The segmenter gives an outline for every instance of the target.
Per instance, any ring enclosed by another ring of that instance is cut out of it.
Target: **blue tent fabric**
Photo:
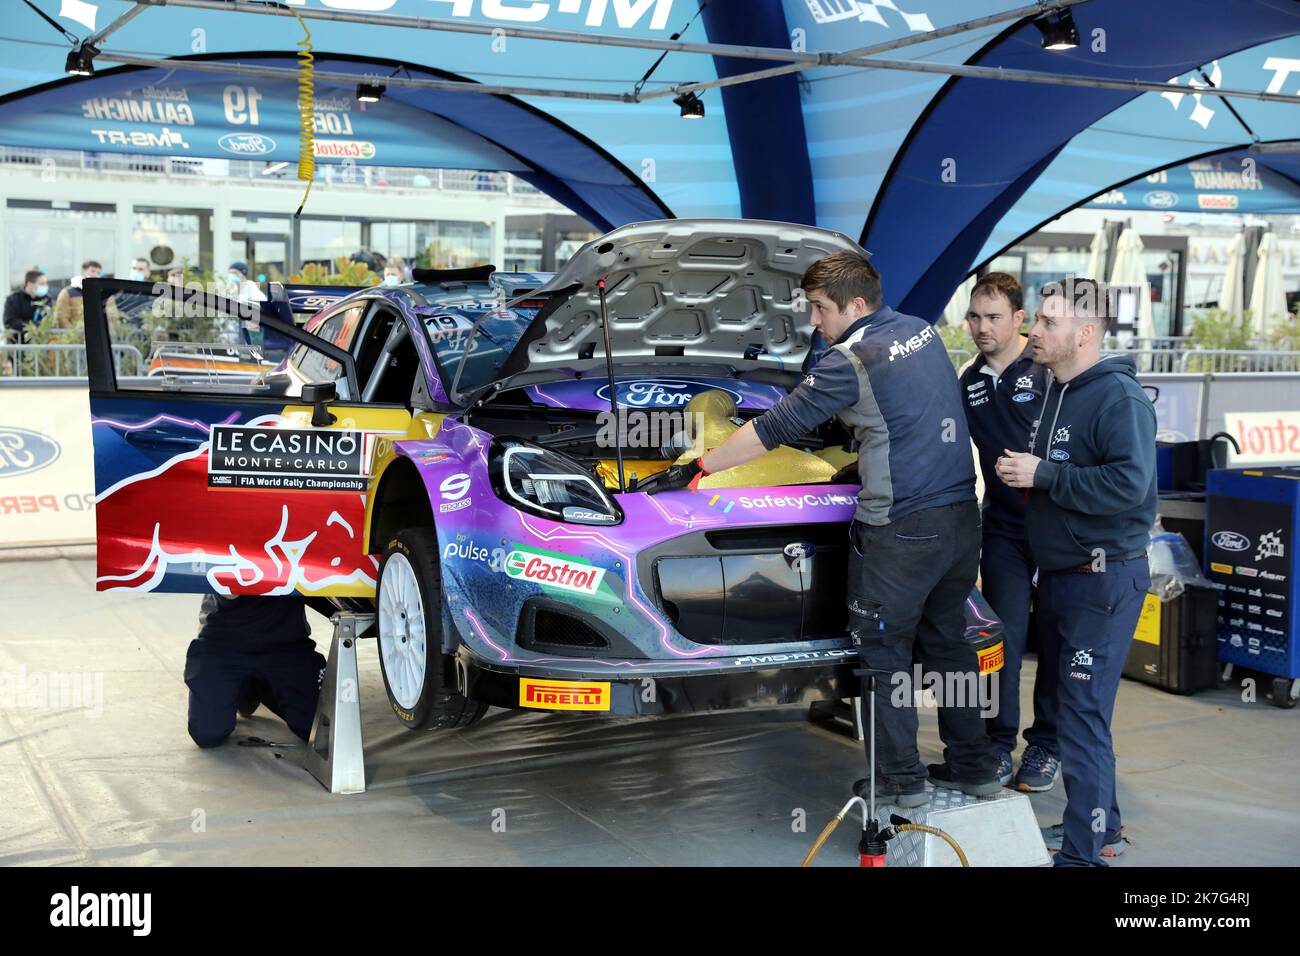
[[[932,318],[939,316],[955,287],[970,268],[998,218],[1026,191],[1046,165],[1076,134],[1140,94],[1126,91],[1052,86],[965,78],[951,80],[913,132],[863,231],[862,244],[873,251],[884,279],[886,292],[900,310]],[[1162,82],[1222,55],[1294,34],[1300,29],[1300,5],[1267,0],[1234,3],[1232,17],[1223,17],[1219,0],[1183,0],[1173,20],[1171,6],[1146,0],[1094,0],[1072,9],[1083,41],[1078,49],[1064,52],[1042,50],[1038,30],[1032,23],[1021,24],[977,59],[977,65]],[[1106,55],[1092,54],[1089,40],[1094,29],[1105,29]],[[957,174],[954,181],[944,181],[945,164]],[[1196,26],[1213,22],[1213,30]]]
[[[707,117],[685,122],[669,97],[643,102],[453,93],[390,86],[379,108],[350,113],[357,132],[332,136],[361,163],[509,169],[603,229],[650,218],[749,216],[812,223],[860,237],[879,265],[891,305],[934,318],[968,270],[1022,233],[1111,186],[1194,157],[1295,136],[1296,106],[1236,100],[1233,112],[1192,91],[1201,69],[1222,73],[1224,86],[1300,93],[1300,71],[1284,73],[1300,56],[1300,0],[1094,0],[1071,7],[1083,44],[1071,52],[1044,52],[1032,21],[1000,22],[936,39],[929,31],[1008,11],[1014,0],[712,0],[697,17],[700,0],[300,0],[295,9],[367,10],[367,24],[309,20],[319,67],[385,76],[402,64],[411,74],[625,95],[660,55],[657,50],[598,44],[566,44],[392,26],[391,16],[452,19],[487,26],[521,25],[664,41],[680,29],[682,40],[825,51],[869,48],[883,41],[914,40],[885,57],[1181,84],[1187,95],[1049,86],[878,69],[819,66],[762,81],[703,92]],[[0,143],[163,155],[222,156],[219,140],[279,160],[292,158],[293,92],[287,80],[257,80],[269,119],[259,132],[222,117],[219,103],[191,125],[138,122],[60,126],[40,107],[75,104],[85,89],[62,78],[68,44],[26,5],[13,4],[0,28]],[[234,62],[271,55],[287,65],[303,32],[294,18],[163,6],[148,8],[105,41],[104,50],[171,59],[199,56]],[[654,90],[761,69],[775,62],[672,52],[663,57],[645,89]],[[96,9],[95,24],[78,22],[58,0],[32,0],[74,34],[83,38],[134,7],[130,0],[65,5],[71,10]],[[186,78],[209,104],[221,77]],[[41,83],[58,79],[72,99],[47,98]],[[147,76],[159,86],[179,86],[183,71]],[[124,71],[101,61],[95,84]],[[342,101],[349,90],[324,90]],[[317,161],[339,162],[340,151]]]
[[[797,79],[794,73],[721,89],[743,217],[805,223],[816,223],[813,180]],[[783,47],[789,45],[789,30],[780,4],[755,4],[750,0],[713,0],[702,12],[710,42],[763,47]],[[719,78],[755,71],[760,65],[755,60],[714,57]]]

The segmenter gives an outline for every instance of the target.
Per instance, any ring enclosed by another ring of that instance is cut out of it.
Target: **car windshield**
[[[444,375],[449,394],[453,388],[460,394],[469,393],[493,381],[538,312],[537,308],[498,309],[475,317],[460,312],[442,311],[426,316],[426,325]]]

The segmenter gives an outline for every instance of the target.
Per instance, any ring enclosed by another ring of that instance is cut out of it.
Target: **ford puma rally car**
[[[351,607],[374,604],[383,677],[394,714],[409,728],[470,724],[488,705],[615,714],[655,714],[855,696],[855,653],[846,630],[845,583],[848,533],[858,487],[850,435],[835,420],[801,441],[684,490],[651,496],[642,489],[684,453],[710,446],[787,394],[809,362],[813,336],[797,287],[807,266],[830,251],[859,248],[842,235],[804,226],[756,221],[682,220],[628,225],[586,245],[554,276],[474,270],[420,272],[410,286],[363,288],[330,302],[298,328],[284,300],[249,306],[209,294],[114,280],[86,280],[98,532],[97,588],[253,595],[299,594]],[[173,358],[137,380],[117,376],[112,345],[142,339],[144,329]],[[975,593],[968,603],[968,635],[986,672],[1001,666],[1001,627]],[[276,290],[273,299],[302,300],[303,289]],[[232,348],[244,373],[230,371]]]

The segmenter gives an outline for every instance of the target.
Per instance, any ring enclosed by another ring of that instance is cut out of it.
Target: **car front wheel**
[[[486,705],[467,699],[448,681],[450,659],[442,653],[441,578],[433,528],[401,530],[386,545],[380,565],[376,601],[381,668],[390,704],[399,721],[409,729],[448,729],[470,725],[485,713]]]

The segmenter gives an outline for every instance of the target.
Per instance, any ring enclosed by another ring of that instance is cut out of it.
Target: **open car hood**
[[[649,364],[725,365],[738,370],[768,369],[799,373],[811,343],[810,309],[794,296],[806,268],[826,254],[843,250],[867,254],[844,234],[803,225],[756,220],[684,219],[629,224],[584,245],[550,281],[527,296],[547,301],[502,368],[502,375],[532,379],[537,372],[604,370],[604,347],[597,282],[605,277],[614,367]]]

